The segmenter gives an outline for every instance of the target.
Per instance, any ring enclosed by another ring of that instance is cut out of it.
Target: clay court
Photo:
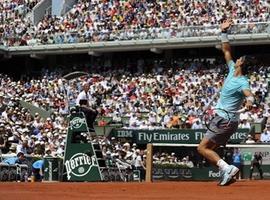
[[[251,199],[264,200],[269,200],[270,198],[269,190],[270,186],[270,181],[254,181],[241,181],[237,182],[232,185],[224,187],[218,187],[215,182],[167,182],[145,183],[54,183],[0,183],[0,200],[36,200],[40,199],[45,200],[49,199],[64,200],[84,199],[91,200],[119,200],[123,199],[134,200],[173,200],[177,199],[190,200],[211,200],[224,199],[247,200]]]

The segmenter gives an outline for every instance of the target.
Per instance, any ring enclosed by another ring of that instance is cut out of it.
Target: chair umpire
[[[93,131],[94,129],[93,124],[96,118],[98,113],[97,110],[93,109],[91,106],[91,101],[95,101],[92,98],[91,94],[89,92],[90,86],[88,82],[84,82],[82,85],[83,89],[79,94],[76,100],[76,106],[79,106],[80,110],[81,111],[83,112],[86,118],[87,124],[90,131]]]

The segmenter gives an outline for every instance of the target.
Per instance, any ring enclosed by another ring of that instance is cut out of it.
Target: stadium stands
[[[14,81],[10,78],[4,75],[1,76],[0,88],[2,104],[1,111],[1,122],[0,126],[9,134],[9,140],[18,143],[23,140],[27,140],[29,144],[29,153],[45,153],[45,149],[49,149],[55,154],[63,154],[63,142],[67,128],[67,123],[64,117],[69,113],[68,106],[74,105],[76,97],[81,89],[81,82],[88,81],[91,85],[90,90],[92,97],[92,102],[94,106],[99,102],[99,116],[108,118],[107,123],[122,123],[125,128],[145,128],[149,129],[178,128],[195,128],[202,127],[202,111],[209,102],[214,93],[218,91],[222,85],[224,65],[220,65],[215,68],[205,69],[202,63],[195,61],[191,63],[182,63],[183,68],[174,70],[157,66],[151,74],[143,74],[138,72],[132,76],[123,70],[114,70],[110,71],[111,76],[106,75],[95,77],[74,79],[68,84],[65,79],[59,78],[59,73],[53,72],[51,73],[45,72],[42,79],[34,79],[27,81]],[[261,122],[263,118],[269,116],[269,105],[264,100],[268,90],[267,77],[266,75],[269,67],[256,68],[256,72],[250,76],[252,92],[256,94],[256,103],[251,111],[241,115],[241,120],[246,120],[249,122]],[[48,118],[42,119],[38,113],[32,116],[28,110],[19,104],[20,99],[53,114]],[[41,149],[36,148],[41,146]],[[211,66],[209,63],[207,67]]]
[[[30,13],[33,8],[40,0],[5,0],[0,5],[0,44],[4,44],[8,46],[19,45],[27,45],[26,41],[28,40],[28,33],[30,30],[29,28],[31,24],[31,20],[27,14]]]
[[[226,17],[231,17],[234,21],[236,25],[231,32],[235,34],[246,33],[269,33],[269,24],[264,22],[268,22],[269,18],[269,8],[266,4],[266,1],[246,1],[242,0],[228,1],[206,1],[202,0],[184,1],[156,1],[148,0],[140,1],[136,0],[122,1],[101,1],[79,0],[68,13],[62,16],[57,16],[45,15],[43,19],[35,26],[25,15],[38,1],[25,1],[25,4],[15,4],[12,2],[1,9],[4,11],[0,25],[2,30],[2,39],[1,43],[7,46],[51,44],[74,43],[106,41],[149,39],[172,38],[202,36],[216,35],[219,31],[219,22]],[[13,18],[17,19],[9,25],[8,21]]]

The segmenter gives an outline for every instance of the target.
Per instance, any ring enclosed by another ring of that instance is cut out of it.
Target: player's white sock
[[[222,159],[220,159],[219,161],[218,159],[217,166],[218,166],[220,170],[226,170],[229,165]]]

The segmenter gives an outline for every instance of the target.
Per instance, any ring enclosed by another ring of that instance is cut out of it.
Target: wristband
[[[229,42],[228,36],[227,33],[222,33],[221,36],[221,41],[222,43],[226,43]]]
[[[251,102],[253,104],[255,100],[253,96],[249,96],[245,98],[247,99],[246,100]]]

